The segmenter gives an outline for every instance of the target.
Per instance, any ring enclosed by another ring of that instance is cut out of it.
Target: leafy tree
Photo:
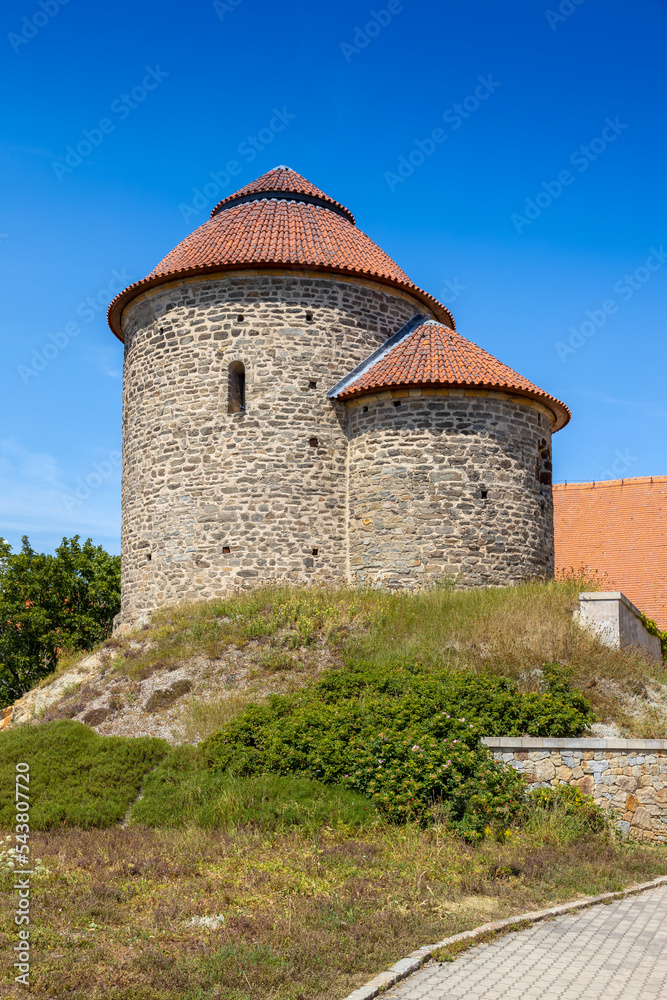
[[[14,554],[6,541],[0,539],[0,706],[10,704],[56,668],[58,656],[62,651],[88,649],[109,636],[113,619],[120,609],[120,557],[110,555],[100,546],[94,546],[90,538],[81,546],[78,535],[70,539],[64,538],[53,555],[35,552],[25,535],[22,540],[22,550]]]

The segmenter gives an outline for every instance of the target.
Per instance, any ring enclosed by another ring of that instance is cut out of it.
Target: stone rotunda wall
[[[325,392],[424,307],[408,294],[367,280],[273,271],[236,272],[172,282],[136,298],[125,312],[122,523],[122,621],[130,621],[138,612],[171,602],[216,597],[236,587],[276,580],[292,583],[347,582],[346,407],[330,404]],[[233,362],[246,366],[246,412],[228,413],[228,371]]]
[[[478,390],[414,389],[387,391],[374,396],[361,396],[349,402],[349,553],[351,576],[357,584],[415,588],[445,575],[457,578],[463,586],[506,585],[532,577],[553,575],[554,556],[551,481],[551,419],[544,405],[502,393]]]

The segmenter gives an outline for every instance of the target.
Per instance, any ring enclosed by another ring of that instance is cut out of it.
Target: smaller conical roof
[[[211,212],[211,219],[223,208],[253,200],[275,197],[284,197],[286,193],[303,197],[295,199],[338,211],[353,224],[355,224],[354,216],[346,207],[337,202],[297,172],[286,166],[281,165],[270,170],[234,193],[219,202]]]
[[[419,321],[415,319],[395,335],[330,391],[329,397],[344,400],[389,389],[423,387],[474,388],[509,392],[540,401],[551,410],[554,416],[554,430],[559,430],[570,420],[571,414],[567,406],[452,329],[432,320]]]

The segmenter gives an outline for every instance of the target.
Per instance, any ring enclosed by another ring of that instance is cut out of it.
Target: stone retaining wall
[[[618,827],[623,834],[642,840],[665,842],[667,838],[667,740],[603,739],[585,738],[575,739],[487,737],[483,741],[492,751],[496,760],[505,762],[522,773],[533,787],[556,786],[560,784],[574,785],[591,795],[597,804],[614,815]]]

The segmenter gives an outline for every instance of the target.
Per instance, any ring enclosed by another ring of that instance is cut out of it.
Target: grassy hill
[[[576,581],[464,592],[445,587],[419,595],[349,591],[265,589],[210,603],[166,609],[137,634],[113,639],[92,657],[68,661],[24,701],[18,717],[35,722],[0,733],[0,785],[11,787],[17,759],[31,762],[33,894],[36,908],[34,983],[38,994],[94,1000],[111,995],[126,1000],[260,1000],[334,1000],[414,948],[493,918],[664,874],[666,849],[619,842],[596,811],[575,799],[557,796],[524,804],[523,791],[477,747],[480,733],[563,735],[605,725],[612,732],[667,736],[664,670],[636,655],[609,650],[580,629],[571,618],[580,584]],[[1,858],[0,943],[9,951],[13,940],[10,840]],[[0,825],[11,829],[11,807],[6,798]],[[21,995],[8,980],[2,996]]]
[[[173,743],[200,742],[247,705],[277,693],[287,693],[309,684],[331,669],[361,665],[366,669],[394,669],[397,665],[418,664],[425,673],[467,673],[512,679],[523,694],[543,690],[542,667],[549,662],[568,666],[573,684],[591,701],[598,726],[607,726],[609,735],[662,736],[667,732],[667,673],[638,655],[606,648],[572,621],[582,583],[577,580],[484,590],[458,591],[446,587],[418,594],[373,591],[264,589],[234,596],[224,601],[182,606],[159,612],[148,627],[133,635],[113,639],[103,646],[83,683],[66,683],[80,657],[62,661],[57,673],[24,698],[22,719],[33,718],[35,707],[43,720],[70,717],[82,720],[104,734],[162,736]],[[49,690],[58,691],[49,702]]]

